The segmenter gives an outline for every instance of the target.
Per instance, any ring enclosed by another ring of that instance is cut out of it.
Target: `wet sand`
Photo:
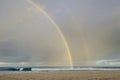
[[[24,73],[20,73],[14,74],[16,73],[12,74],[0,74],[0,80],[120,80],[120,70],[118,71],[65,71],[49,72],[38,72]]]

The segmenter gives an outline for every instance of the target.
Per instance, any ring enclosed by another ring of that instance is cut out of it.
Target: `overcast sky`
[[[120,58],[120,4],[120,0],[33,0],[33,1],[36,5],[40,5],[51,17],[54,20],[61,30],[66,38],[70,47],[72,58],[73,56],[73,65],[75,66],[92,65],[101,65],[103,64],[97,64],[101,61],[108,60],[113,59],[111,60],[116,60]],[[48,18],[48,17],[41,12],[28,2],[28,0],[0,0],[0,60],[1,64],[6,63],[28,63],[30,64],[37,63],[41,66],[70,66],[69,63],[69,58],[66,49],[66,47],[63,41],[55,27]]]

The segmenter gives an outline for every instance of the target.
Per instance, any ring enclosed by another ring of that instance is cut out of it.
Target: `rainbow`
[[[49,14],[43,9],[39,6],[41,5],[38,5],[31,0],[27,0],[28,4],[29,3],[39,11],[39,12],[44,14],[51,22],[54,26],[58,32],[63,41],[66,48],[69,59],[69,63],[72,68],[73,66],[73,61],[70,48],[68,44],[67,40],[63,33],[59,27]]]

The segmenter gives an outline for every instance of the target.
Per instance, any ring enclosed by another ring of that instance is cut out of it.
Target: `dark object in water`
[[[32,68],[23,68],[22,72],[23,71],[32,71]]]

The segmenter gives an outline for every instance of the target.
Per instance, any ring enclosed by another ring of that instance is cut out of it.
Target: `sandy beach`
[[[20,73],[14,74],[16,73],[12,74],[1,74],[0,76],[0,80],[120,80],[120,71],[59,71],[55,72],[38,72],[24,73]]]

